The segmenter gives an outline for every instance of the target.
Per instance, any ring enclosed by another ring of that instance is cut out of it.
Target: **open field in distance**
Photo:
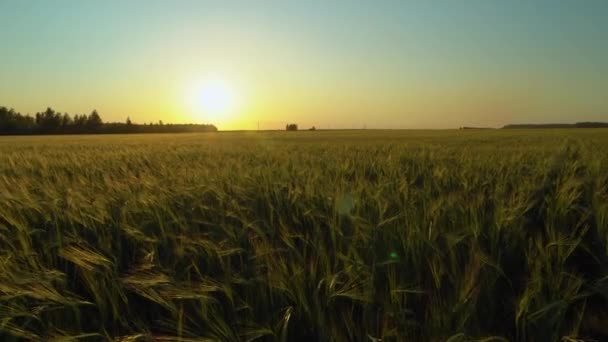
[[[557,341],[563,338],[608,338],[608,129],[558,130],[236,132],[201,134],[0,137],[0,341],[31,340],[212,341],[464,341],[487,338],[528,341]]]

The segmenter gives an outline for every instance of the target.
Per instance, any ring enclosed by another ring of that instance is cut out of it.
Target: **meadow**
[[[5,341],[423,341],[560,341],[601,340],[608,337],[608,130],[598,129],[517,130],[233,132],[193,134],[96,135],[0,137],[0,340]]]

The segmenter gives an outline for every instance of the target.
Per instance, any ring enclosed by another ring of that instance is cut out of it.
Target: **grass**
[[[0,340],[97,341],[470,341],[555,341],[600,340],[608,337],[608,130],[581,130],[268,132],[167,135],[0,137]]]

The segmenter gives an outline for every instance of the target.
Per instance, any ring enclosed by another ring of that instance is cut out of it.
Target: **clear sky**
[[[498,126],[509,123],[597,121],[608,121],[608,0],[499,1],[485,0],[449,1],[362,1],[348,0],[266,1],[40,0],[0,0],[0,104],[28,114],[50,107],[73,114],[97,109],[106,121],[124,121],[128,115],[134,122],[213,122],[221,129],[244,129],[284,127],[286,122],[325,128],[443,128],[463,126]],[[212,112],[204,102],[215,95],[226,98],[220,111]]]

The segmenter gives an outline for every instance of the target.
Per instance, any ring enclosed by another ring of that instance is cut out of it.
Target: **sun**
[[[196,116],[202,117],[203,119],[214,123],[218,121],[224,121],[235,112],[237,105],[237,96],[233,87],[226,81],[218,79],[211,79],[202,82],[198,85],[194,87],[190,97],[192,106]]]

